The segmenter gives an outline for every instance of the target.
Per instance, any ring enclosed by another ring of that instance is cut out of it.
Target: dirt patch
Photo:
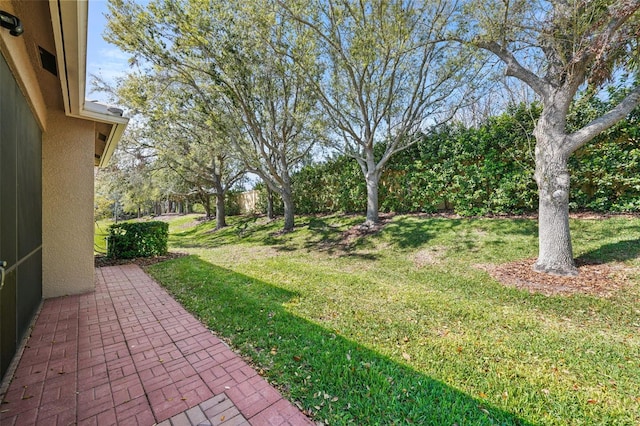
[[[389,213],[379,215],[379,222],[371,224],[367,223],[356,225],[342,233],[340,240],[338,244],[344,248],[348,248],[352,246],[352,244],[361,238],[378,233],[382,229],[391,221],[394,215]]]
[[[171,252],[162,256],[147,257],[130,259],[111,259],[104,256],[95,256],[94,261],[95,267],[101,267],[130,264],[136,264],[142,267],[148,266],[168,260],[182,257],[189,255],[186,253]]]
[[[474,265],[480,269],[485,270],[495,279],[504,285],[528,291],[532,293],[540,293],[548,296],[557,295],[586,294],[602,297],[609,297],[617,291],[629,283],[629,276],[633,273],[638,271],[621,263],[593,263],[580,260],[576,261],[579,274],[575,277],[565,277],[535,272],[532,268],[536,259],[527,259],[500,265]]]
[[[446,248],[440,246],[432,247],[418,251],[414,256],[414,265],[418,268],[422,268],[426,266],[438,264],[445,255],[446,253]]]

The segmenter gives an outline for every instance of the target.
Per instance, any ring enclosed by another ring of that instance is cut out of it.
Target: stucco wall
[[[48,125],[43,137],[43,297],[47,298],[92,291],[94,287],[93,237],[94,229],[93,215],[94,179],[94,123],[87,121],[66,117],[62,111],[50,111],[47,119]]]

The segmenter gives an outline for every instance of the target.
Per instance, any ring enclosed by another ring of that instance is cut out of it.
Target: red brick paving
[[[157,423],[163,426],[211,424],[238,425],[313,425],[311,421],[285,399],[237,355],[185,310],[136,265],[123,265],[96,269],[96,291],[88,294],[45,300],[0,409],[1,426],[46,425],[153,425]]]

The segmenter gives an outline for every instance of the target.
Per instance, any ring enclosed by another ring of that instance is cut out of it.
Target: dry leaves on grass
[[[188,254],[184,253],[170,252],[165,255],[150,257],[145,257],[130,259],[113,259],[102,256],[96,256],[94,260],[95,267],[116,266],[114,265],[136,264],[142,267],[149,266],[161,262],[185,256]]]
[[[528,291],[532,293],[540,293],[548,296],[557,295],[586,294],[604,297],[610,296],[628,283],[630,274],[634,269],[621,263],[606,263],[602,264],[590,263],[578,260],[577,265],[579,273],[577,277],[565,277],[536,272],[532,269],[535,259],[526,259],[499,265],[475,265],[480,269],[487,271],[492,277],[504,285]]]
[[[439,246],[429,247],[429,248],[418,251],[414,256],[414,265],[418,268],[422,268],[426,266],[438,264],[446,255],[446,247]]]

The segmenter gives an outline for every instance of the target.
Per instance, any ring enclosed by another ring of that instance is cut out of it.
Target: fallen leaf
[[[457,353],[461,353],[463,349],[461,346],[458,346],[456,349]]]
[[[337,397],[333,397],[331,400],[331,402],[336,402],[340,399]]]
[[[597,404],[598,401],[594,399],[588,399],[587,402],[589,404]]]
[[[402,356],[405,360],[409,361],[411,360],[411,356],[408,353],[404,352],[403,351]]]
[[[549,395],[550,391],[547,389],[543,389],[540,391],[546,395]]]
[[[294,361],[300,362],[302,358],[303,357],[299,356],[295,355],[296,356],[293,356]]]
[[[403,339],[403,340],[405,343],[410,341],[409,340],[409,339],[406,335]]]
[[[225,420],[225,416],[223,416],[225,415],[221,416],[220,421],[224,421]]]
[[[483,393],[485,392],[480,392],[479,394],[480,398],[484,398],[483,399],[488,397],[487,394]]]

